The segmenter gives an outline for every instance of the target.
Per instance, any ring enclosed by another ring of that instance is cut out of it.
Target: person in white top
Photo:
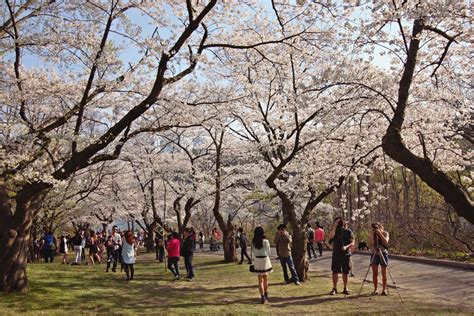
[[[259,226],[254,229],[254,236],[252,240],[252,252],[255,256],[254,264],[254,268],[253,272],[258,273],[258,280],[259,290],[261,297],[261,303],[264,304],[268,303],[268,273],[273,272],[272,264],[269,257],[270,253],[270,246],[269,242],[265,237],[263,227]]]
[[[116,272],[117,263],[120,257],[120,255],[122,244],[122,239],[120,235],[117,230],[117,226],[113,226],[112,231],[112,237],[114,245],[114,250],[112,255],[113,257],[113,264],[112,271],[115,272]]]
[[[66,233],[63,233],[60,240],[60,253],[64,253],[63,254],[62,264],[69,264],[68,259],[68,237],[67,239]]]
[[[135,237],[131,231],[127,231],[125,234],[121,252],[122,256],[122,261],[126,274],[127,280],[133,280],[134,276],[134,266],[136,254],[136,245],[135,241],[136,241]]]

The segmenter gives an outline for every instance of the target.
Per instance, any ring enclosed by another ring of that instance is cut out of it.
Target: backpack
[[[314,230],[311,228],[310,227],[307,231],[307,237],[309,241],[315,240],[314,239]]]

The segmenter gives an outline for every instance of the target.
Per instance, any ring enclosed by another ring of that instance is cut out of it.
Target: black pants
[[[52,248],[46,248],[48,249],[44,249],[44,259],[47,264],[49,258],[50,261],[48,262],[53,262],[54,256],[54,250],[50,249]]]
[[[178,276],[179,276],[179,267],[178,265],[179,257],[169,257],[168,260],[168,266],[167,264],[168,269],[172,272],[175,277]]]
[[[251,262],[251,260],[247,252],[247,247],[241,247],[241,258],[240,263],[242,263],[244,259],[244,255],[246,257],[249,262]]]
[[[323,242],[319,242],[317,243],[319,254],[320,252],[320,256],[322,256],[323,248]]]
[[[314,247],[312,242],[308,242],[310,243],[307,243],[307,250],[309,258],[310,260],[311,258],[311,253],[313,253],[313,254],[316,259],[316,255]]]
[[[123,264],[124,268],[127,278],[127,280],[133,280],[134,276],[134,264]]]
[[[120,261],[120,252],[121,252],[120,248],[118,249],[110,250],[107,254],[107,271],[109,271],[110,265],[112,262],[113,264],[112,269],[115,273],[115,269],[117,268],[117,262]]]
[[[194,278],[194,274],[193,265],[192,260],[193,262],[193,254],[188,255],[184,256],[184,260],[185,266],[187,273],[187,278],[192,279]]]
[[[160,263],[163,262],[164,258],[164,255],[165,251],[163,246],[160,246],[156,247],[156,260],[159,260]]]

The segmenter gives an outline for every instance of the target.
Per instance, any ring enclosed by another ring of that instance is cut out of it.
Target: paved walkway
[[[416,291],[428,293],[444,298],[446,298],[474,306],[474,271],[466,269],[433,265],[429,264],[413,262],[390,258],[389,267],[392,276],[400,290],[402,296],[409,295],[409,291]],[[324,251],[322,257],[314,258],[310,260],[310,270],[325,273],[330,277],[331,273],[331,251]],[[363,279],[367,271],[370,258],[368,255],[356,254],[353,257],[353,272],[357,278]],[[372,275],[370,270],[364,287],[365,291],[372,288]],[[271,247],[271,257],[273,264],[278,264],[275,248]],[[393,287],[393,281],[388,274],[388,285]],[[354,294],[359,292],[360,287],[351,289]],[[397,295],[395,289],[391,289],[391,295]],[[238,258],[240,259],[240,249],[237,249]],[[379,283],[381,280],[381,276],[379,276]]]
[[[465,269],[447,267],[421,263],[411,262],[395,259],[390,259],[389,265],[389,269],[397,286],[403,290],[411,290],[424,292],[451,299],[465,303],[474,305],[474,271]],[[370,258],[368,255],[355,254],[353,257],[353,272],[357,278],[363,279],[367,271]],[[331,256],[331,252],[325,252],[322,257],[310,260],[310,270],[315,271],[327,272],[330,276]],[[370,283],[365,283],[364,288],[368,287],[372,290],[372,275],[370,270],[367,279]],[[388,285],[394,285],[392,280],[388,274]],[[394,288],[391,295],[396,295]],[[356,294],[360,288],[351,290],[357,290]]]

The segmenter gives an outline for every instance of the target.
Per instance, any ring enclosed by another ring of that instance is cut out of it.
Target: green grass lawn
[[[91,266],[76,266],[62,265],[59,260],[52,264],[37,263],[28,265],[29,281],[29,292],[21,294],[0,294],[0,315],[12,315],[20,313],[37,314],[170,314],[188,313],[197,314],[301,314],[305,313],[332,314],[420,314],[470,314],[468,307],[444,301],[426,294],[402,292],[405,303],[401,303],[394,289],[389,297],[370,297],[371,285],[365,285],[361,298],[356,295],[360,287],[360,280],[351,279],[352,296],[339,295],[331,296],[327,294],[331,288],[331,281],[328,275],[315,272],[310,273],[310,280],[301,286],[284,285],[280,265],[274,265],[275,272],[270,274],[269,305],[260,305],[257,284],[257,276],[248,272],[248,265],[225,264],[220,256],[198,252],[195,257],[196,282],[181,280],[173,283],[171,273],[165,271],[164,266],[153,260],[154,254],[140,254],[136,265],[135,280],[127,282],[123,273],[105,273],[105,265]],[[186,271],[181,260],[182,274]]]

